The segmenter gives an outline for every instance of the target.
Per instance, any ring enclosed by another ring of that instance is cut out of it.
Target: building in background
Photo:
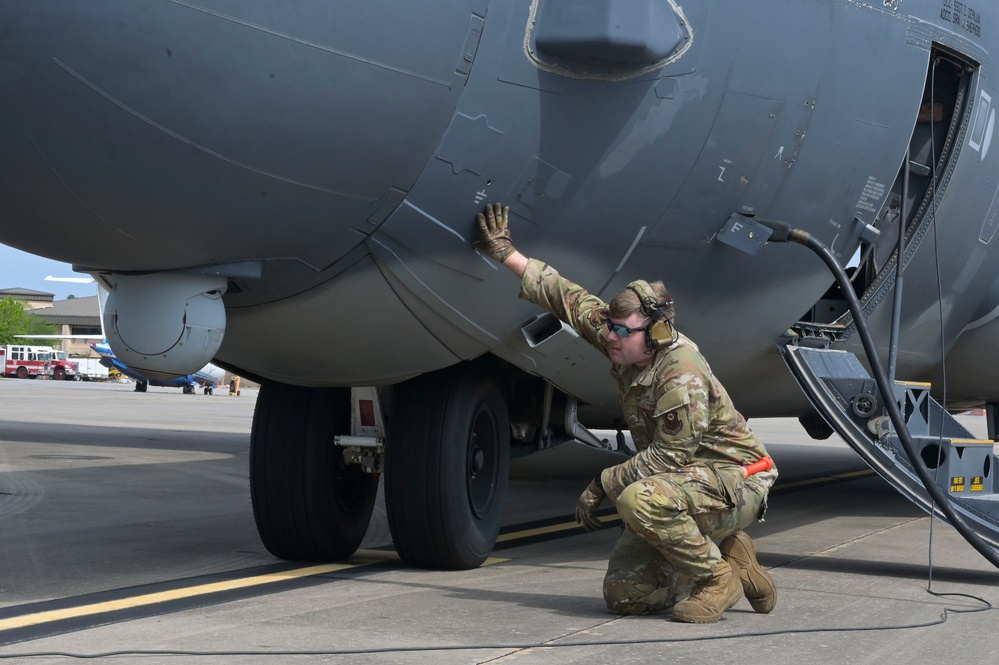
[[[55,334],[68,336],[73,335],[94,335],[98,339],[74,339],[50,340],[47,345],[65,351],[68,355],[76,357],[98,357],[88,344],[94,341],[99,341],[102,334],[98,296],[79,297],[55,301],[54,294],[22,288],[0,289],[0,298],[9,297],[23,304],[28,312],[57,327]]]
[[[54,303],[54,294],[20,287],[12,288],[0,289],[0,299],[10,297],[14,300],[23,304],[26,309],[30,310],[35,309],[52,307]]]

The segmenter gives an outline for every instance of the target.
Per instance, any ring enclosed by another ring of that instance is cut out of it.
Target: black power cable
[[[877,385],[882,395],[885,408],[912,466],[930,495],[953,527],[991,564],[999,569],[999,553],[967,525],[963,518],[954,510],[947,497],[936,483],[916,449],[903,417],[894,398],[892,386],[881,364],[880,358],[859,302],[841,265],[825,245],[809,233],[782,222],[755,219],[760,223],[772,229],[773,233],[769,240],[773,242],[792,242],[803,245],[818,254],[834,275],[839,285],[856,324],[858,333],[866,354]]]
[[[546,648],[591,648],[595,646],[611,646],[682,643],[817,633],[870,632],[904,630],[930,627],[946,623],[950,613],[974,613],[994,609],[986,600],[973,596],[966,597],[985,603],[983,607],[967,609],[945,608],[938,619],[926,622],[898,625],[806,628],[685,637],[672,637],[637,639],[520,643],[382,647],[368,648],[323,650],[243,650],[221,651],[171,650],[119,650],[88,654],[58,651],[0,654],[0,659],[21,659],[41,657],[54,657],[80,659],[91,659],[136,656],[196,657],[261,656],[329,656],[432,652],[495,650],[516,651]],[[965,594],[932,594],[939,596],[948,595],[961,596]]]

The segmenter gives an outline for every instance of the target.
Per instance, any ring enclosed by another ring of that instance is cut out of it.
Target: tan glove
[[[588,531],[593,531],[601,529],[603,525],[601,521],[595,515],[596,510],[606,497],[606,494],[601,485],[595,480],[593,480],[579,498],[577,502],[575,513],[575,521],[580,524]]]
[[[499,203],[485,206],[485,214],[479,213],[476,218],[482,234],[483,238],[473,244],[476,248],[485,253],[495,260],[501,263],[510,255],[514,253],[515,249],[509,234],[508,223],[509,207],[504,207]]]

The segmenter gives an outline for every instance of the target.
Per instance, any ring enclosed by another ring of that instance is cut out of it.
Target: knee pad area
[[[617,509],[627,528],[634,533],[651,542],[662,540],[664,535],[668,535],[668,539],[674,542],[681,540],[691,528],[685,524],[681,527],[677,522],[689,521],[685,514],[686,506],[684,495],[681,489],[673,482],[662,478],[643,479],[629,485],[620,495],[617,502]]]
[[[655,481],[644,479],[636,481],[626,487],[617,500],[617,509],[626,525],[631,520],[647,520],[653,516],[660,519],[671,514],[677,515],[685,511],[685,506],[683,490],[673,482],[658,477]]]

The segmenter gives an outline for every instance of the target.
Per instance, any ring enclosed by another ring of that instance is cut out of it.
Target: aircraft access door
[[[975,79],[979,65],[968,57],[936,45],[931,49],[922,98],[906,154],[894,181],[885,193],[883,184],[872,178],[856,206],[856,217],[872,224],[880,233],[874,241],[864,241],[851,262],[846,263],[854,292],[859,295],[868,314],[889,296],[894,287],[897,261],[902,260],[903,269],[908,265],[937,217],[938,208],[950,185],[955,165],[965,144],[976,150],[975,138],[985,134],[984,120],[976,117],[984,99],[976,96]],[[799,327],[806,331],[834,324],[846,332],[852,322],[839,286],[833,285],[811,309],[802,316]],[[969,141],[963,140],[964,134],[970,131]],[[899,237],[904,240],[899,252]]]

